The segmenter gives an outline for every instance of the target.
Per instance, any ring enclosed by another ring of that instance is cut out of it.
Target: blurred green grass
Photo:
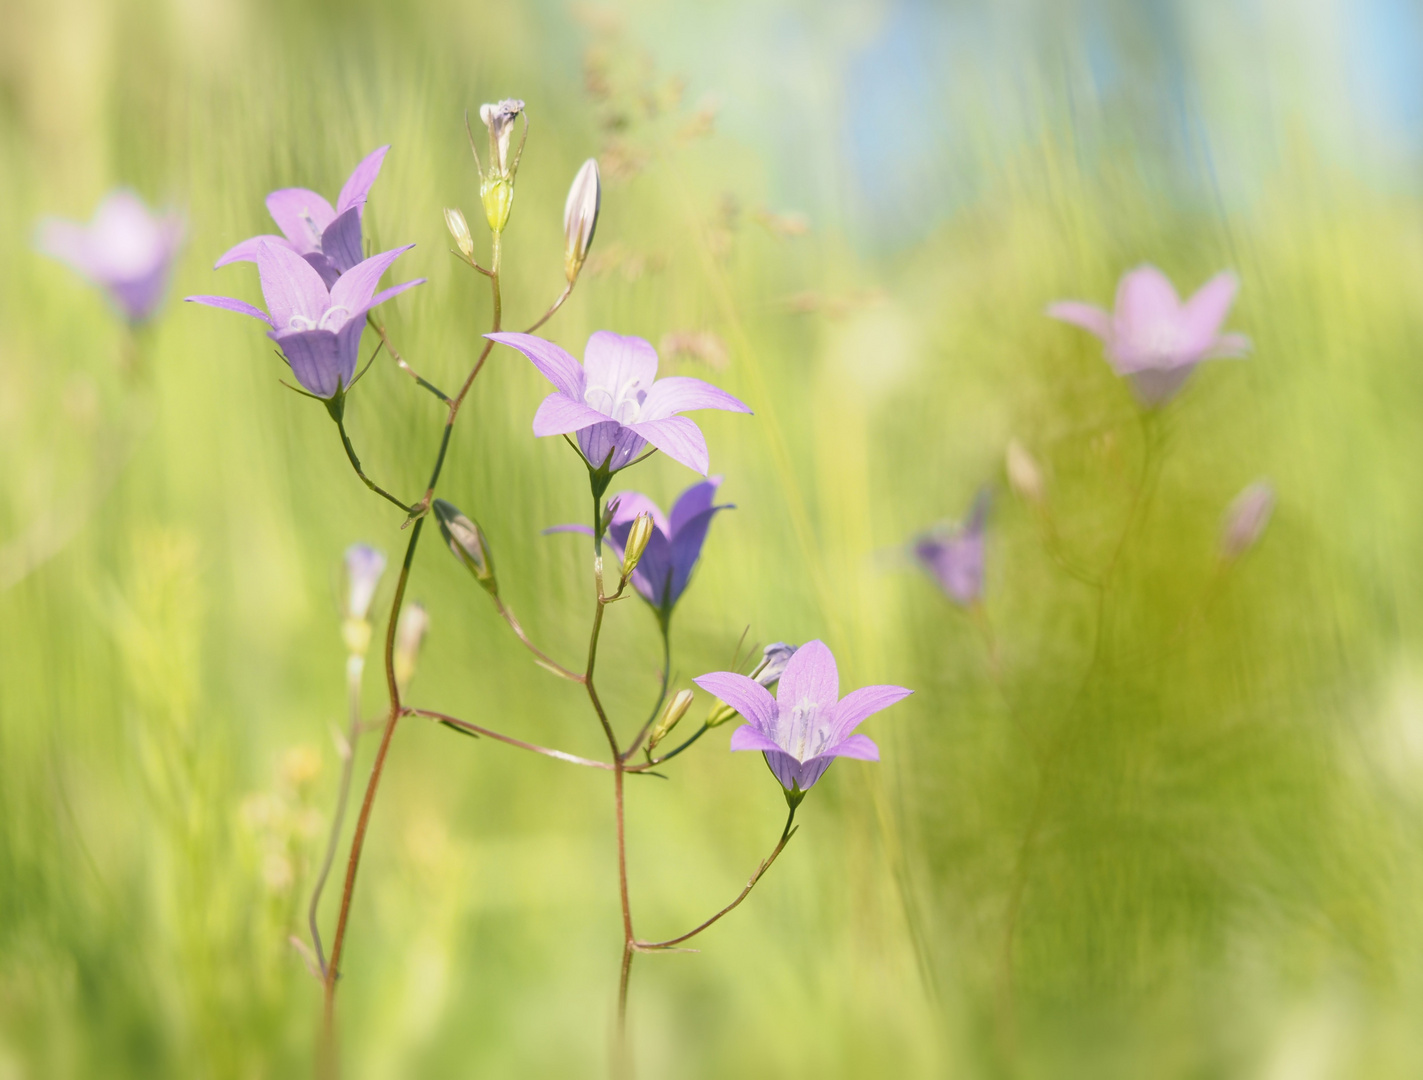
[[[795,191],[766,146],[724,134],[680,140],[702,86],[674,104],[675,65],[700,23],[661,49],[638,33],[670,16],[556,7],[20,3],[3,57],[0,229],[0,544],[38,536],[54,553],[0,596],[0,1076],[301,1076],[311,1064],[320,993],[291,949],[338,774],[328,731],[343,718],[343,663],[332,581],[342,549],[359,538],[399,554],[399,520],[352,477],[323,411],[277,386],[278,363],[251,324],[175,302],[190,292],[257,293],[250,268],[208,269],[231,242],[267,228],[262,195],[288,183],[333,192],[362,152],[393,142],[367,216],[382,244],[417,241],[402,267],[432,280],[386,309],[401,352],[440,385],[459,380],[489,319],[486,290],[446,254],[441,207],[478,208],[460,112],[511,92],[528,100],[533,124],[507,244],[509,322],[530,322],[559,289],[562,195],[580,160],[597,152],[606,164],[600,257],[548,333],[577,353],[590,330],[715,332],[731,361],[711,378],[753,404],[757,416],[699,415],[730,501],[676,619],[679,679],[725,665],[744,626],[756,640],[826,638],[849,685],[897,681],[919,692],[869,726],[885,761],[838,764],[802,809],[803,831],[748,903],[689,954],[640,958],[633,984],[634,1037],[643,1076],[1414,1076],[1420,1065],[1420,712],[1417,472],[1423,216],[1415,195],[1342,165],[1280,106],[1277,153],[1246,156],[1257,198],[1183,197],[1170,149],[1144,135],[1132,100],[1078,95],[1079,58],[1023,48],[1017,73],[1028,137],[997,138],[1001,100],[943,103],[981,121],[933,151],[937,181],[959,198],[894,245],[864,241],[874,195],[846,181],[806,236],[780,237],[753,218]],[[594,776],[409,721],[400,729],[362,870],[340,1002],[350,1076],[599,1075],[604,1071],[619,943],[609,784]],[[1014,434],[1045,464],[1059,527],[1079,558],[1102,566],[1124,523],[1143,445],[1135,406],[1087,339],[1039,316],[1054,297],[1108,299],[1122,270],[1149,258],[1187,289],[1228,265],[1244,280],[1232,323],[1256,342],[1250,361],[1207,365],[1163,419],[1169,453],[1105,601],[1061,574],[1000,476],[1003,447]],[[572,660],[586,641],[587,586],[576,542],[537,531],[583,515],[584,477],[564,445],[527,432],[544,384],[526,363],[496,354],[457,429],[442,494],[479,518],[492,540],[505,593],[545,650]],[[777,835],[782,800],[756,760],[726,754],[723,728],[662,781],[630,788],[632,887],[640,932],[673,933],[731,898]],[[578,694],[532,667],[456,564],[427,542],[410,585],[433,619],[412,699],[541,742],[596,755],[601,737]],[[142,376],[120,374],[121,335],[99,297],[27,248],[40,212],[81,216],[116,182],[186,207],[191,233],[166,313],[141,342]],[[984,481],[1000,486],[991,525],[988,607],[1002,666],[996,682],[974,623],[886,554],[920,527],[961,513]],[[417,489],[434,451],[440,411],[381,362],[350,401],[350,428],[370,472],[397,492]],[[603,661],[605,696],[621,716],[638,716],[656,687],[654,620],[629,605],[615,607]],[[1280,507],[1260,547],[1211,592],[1219,513],[1257,475],[1275,481]],[[666,505],[692,475],[657,458],[625,478]],[[606,59],[606,94],[585,87],[584,54]],[[1224,60],[1203,48],[1190,72],[1208,88]],[[705,365],[667,359],[663,369],[708,376]]]

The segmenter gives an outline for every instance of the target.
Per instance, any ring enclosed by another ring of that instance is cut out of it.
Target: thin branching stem
[[[656,951],[672,948],[698,935],[710,927],[741,904],[775,861],[796,831],[793,827],[796,805],[792,805],[780,839],[768,857],[761,863],[744,888],[734,900],[715,914],[693,929],[679,936],[659,942],[635,942],[636,951]]]
[[[568,283],[551,305],[538,320],[533,323],[525,332],[531,334],[543,325],[556,313],[571,294],[574,286],[573,281]]]
[[[515,738],[447,714],[431,710],[406,707],[402,709],[402,715],[424,717],[469,734],[492,739],[514,747],[530,751],[572,764],[609,771],[614,769],[614,764],[582,757],[559,750],[545,747]]]
[[[338,431],[349,460],[358,477],[365,483],[368,488],[404,511],[408,514],[412,512],[412,508],[378,485],[365,474],[344,426],[344,420],[337,420]]]
[[[395,348],[390,341],[384,325],[376,321],[372,313],[367,313],[367,322],[378,334],[386,350],[396,362],[398,367],[407,374],[421,387],[429,392],[441,401],[448,405],[450,399],[446,394],[415,371]]]

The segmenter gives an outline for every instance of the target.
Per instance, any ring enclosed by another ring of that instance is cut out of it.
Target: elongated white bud
[[[647,547],[654,527],[651,513],[643,513],[636,518],[630,530],[624,550],[623,565],[621,576],[624,581],[630,578]]]
[[[694,697],[693,691],[689,689],[682,689],[668,703],[662,715],[650,736],[647,749],[649,753],[667,736],[689,709]]]
[[[600,209],[601,195],[600,174],[596,160],[591,158],[582,165],[570,188],[564,210],[565,248],[565,269],[567,281],[571,284],[575,281],[588,254],[595,231]]]
[[[1275,503],[1275,493],[1271,484],[1263,479],[1249,485],[1232,501],[1226,513],[1220,543],[1220,552],[1223,559],[1230,560],[1238,559],[1257,543],[1269,522]]]
[[[466,219],[460,209],[444,208],[444,216],[447,227],[455,241],[459,251],[468,259],[473,257],[473,240]]]

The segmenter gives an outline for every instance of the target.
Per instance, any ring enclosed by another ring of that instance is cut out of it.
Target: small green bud
[[[481,585],[493,596],[498,596],[498,589],[488,545],[483,533],[478,524],[466,516],[450,503],[441,499],[436,499],[432,506],[442,535],[453,554],[467,567]]]
[[[467,259],[473,259],[473,240],[466,220],[462,212],[458,209],[446,208],[443,213],[447,227],[455,241],[458,249]]]
[[[694,696],[693,690],[683,689],[670,700],[650,736],[647,748],[649,753],[665,738],[688,711]]]
[[[654,527],[651,513],[643,513],[636,518],[629,532],[623,558],[622,578],[625,582],[630,578],[646,549]]]
[[[501,234],[507,225],[511,213],[514,190],[511,178],[491,176],[481,184],[481,197],[489,227],[494,234]]]

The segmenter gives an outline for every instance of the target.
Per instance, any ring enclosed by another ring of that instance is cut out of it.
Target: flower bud
[[[589,158],[581,167],[569,190],[564,210],[565,248],[565,269],[567,281],[571,284],[576,280],[590,248],[599,215],[601,198],[600,175],[596,159]]]
[[[635,519],[630,529],[624,551],[621,577],[625,581],[630,578],[647,547],[654,528],[652,514],[644,512]]]
[[[413,676],[421,647],[429,625],[429,616],[424,606],[416,602],[404,606],[397,624],[395,647],[393,658],[395,674],[398,686],[403,689]]]
[[[1220,542],[1220,552],[1223,559],[1232,560],[1239,558],[1258,542],[1271,517],[1275,501],[1274,489],[1268,481],[1259,480],[1246,487],[1232,502],[1226,512]]]
[[[1041,470],[1037,462],[1022,444],[1016,438],[1009,441],[1006,451],[1006,469],[1010,485],[1015,493],[1029,503],[1040,506],[1045,501],[1045,486]]]
[[[443,213],[447,227],[455,241],[458,249],[468,260],[473,258],[473,240],[466,220],[462,212],[458,209],[445,208]]]
[[[490,229],[497,235],[502,233],[506,226],[511,212],[514,193],[514,179],[522,150],[522,144],[511,156],[510,147],[515,120],[524,112],[524,102],[517,99],[507,99],[501,102],[481,106],[480,117],[489,130],[489,167],[482,176],[481,197]],[[528,121],[525,117],[525,133]]]
[[[366,618],[377,587],[386,565],[386,559],[383,553],[367,545],[358,543],[350,546],[346,551],[344,559],[345,585],[346,583],[343,614],[348,619],[362,621]]]
[[[688,711],[694,697],[693,691],[689,689],[682,689],[668,703],[662,715],[650,736],[647,748],[649,754],[664,737],[665,738]]]
[[[432,505],[442,535],[453,554],[467,567],[481,585],[492,595],[497,596],[498,590],[487,542],[479,526],[450,503],[437,498]]]
[[[797,647],[779,642],[764,647],[762,659],[749,676],[762,686],[769,689],[778,682],[790,659],[797,652]]]

